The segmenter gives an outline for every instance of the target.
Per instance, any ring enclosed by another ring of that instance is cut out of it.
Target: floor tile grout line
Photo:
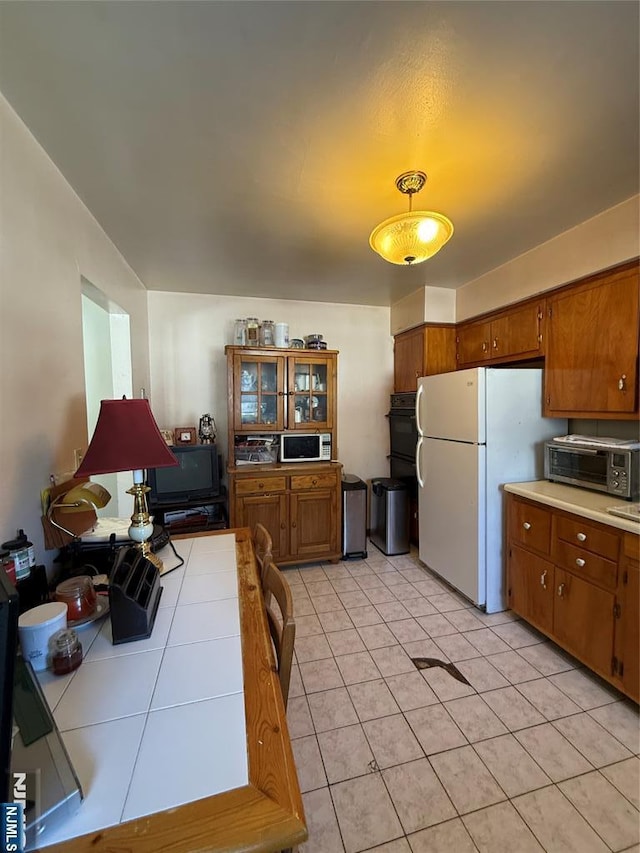
[[[567,698],[579,707],[580,711],[572,714],[568,714],[562,717],[556,718],[552,720],[547,719],[545,715],[535,706],[523,692],[518,689],[518,685],[533,680],[541,680],[550,681],[550,675],[555,674],[561,674],[559,673],[552,673],[548,675],[538,670],[539,674],[533,679],[527,679],[524,681],[521,680],[514,683],[508,678],[506,678],[498,669],[498,673],[508,682],[508,686],[515,687],[517,692],[544,718],[544,723],[539,723],[513,731],[509,727],[505,725],[509,734],[513,736],[515,735],[516,731],[522,731],[529,728],[534,728],[538,725],[552,725],[559,720],[574,716],[578,716],[581,714],[589,713],[588,709],[584,709],[576,703],[572,696],[563,691],[559,686],[554,684],[554,682],[549,682],[552,684],[564,693]],[[539,788],[536,788],[529,792],[517,796],[524,796],[528,793],[540,790],[544,788],[549,788],[556,787],[563,797],[582,819],[586,821],[589,826],[591,826],[577,807],[575,807],[558,786],[561,782],[587,775],[591,773],[597,772],[624,798],[625,802],[629,802],[631,806],[635,808],[634,804],[630,802],[620,790],[602,774],[600,773],[601,769],[606,767],[613,766],[634,757],[635,753],[630,753],[630,755],[626,758],[615,761],[603,766],[601,768],[592,766],[592,769],[584,771],[573,776],[567,777],[567,779],[562,779],[557,782],[553,781]],[[389,674],[385,675],[380,672],[380,678],[372,679],[366,679],[362,682],[355,682],[347,684],[341,674],[343,684],[341,688],[345,690],[356,715],[357,720],[357,724],[360,728],[363,734],[369,748],[375,759],[375,754],[373,750],[371,742],[365,731],[364,723],[377,719],[383,719],[388,716],[398,716],[398,714],[384,714],[379,717],[375,717],[370,720],[365,720],[361,719],[356,707],[353,702],[349,688],[354,686],[356,684],[366,683],[370,681],[376,681],[380,680],[384,683],[386,687],[391,693],[395,701],[395,697],[387,681],[387,679],[392,677],[393,674]],[[457,724],[445,704],[447,701],[455,701],[452,699],[441,699],[439,695],[435,693],[436,703],[431,703],[432,707],[435,704],[439,705],[445,708],[445,710],[455,726],[461,731],[462,736],[468,745],[472,747],[474,753],[480,760],[483,766],[487,771],[495,780],[498,787],[503,793],[506,798],[500,802],[508,802],[513,805],[512,800],[513,798],[509,797],[500,785],[497,779],[493,775],[490,770],[485,764],[475,748],[475,744],[486,740],[490,740],[492,738],[483,738],[479,740],[471,742]],[[591,765],[591,763],[587,757],[560,731],[554,726],[559,735],[578,751],[587,762],[587,763]],[[406,717],[406,713],[398,704],[399,711],[405,722],[408,726],[413,735],[417,739],[416,734]],[[426,754],[426,752],[418,740],[418,744],[424,756],[427,760],[432,768],[433,772],[435,772],[438,779],[439,779],[438,775],[430,760],[430,756]],[[488,658],[490,657],[479,650],[480,654],[478,658],[474,658],[469,660],[478,660],[478,659],[486,661],[489,665],[493,666],[492,662]],[[470,696],[479,696],[483,699],[483,694],[490,691],[481,691],[472,685],[473,692]],[[308,694],[301,675],[300,675],[302,687],[307,705],[309,707],[308,697],[313,694]],[[382,624],[386,626],[389,624],[383,615],[379,612],[375,603],[371,602],[372,605],[382,620]],[[315,738],[319,746],[317,729],[309,708],[309,712],[311,717],[311,721],[313,728]],[[343,838],[339,823],[337,820],[337,814],[335,810],[335,803],[332,795],[332,801],[334,813],[342,841],[344,842],[344,838]],[[329,643],[332,658],[337,668],[337,658],[344,656],[345,655],[336,655]],[[539,766],[536,760],[529,752],[523,744],[520,744],[521,746],[536,766]],[[398,645],[404,652],[410,656],[408,651],[404,647],[405,644],[401,643],[396,636],[395,638],[397,641],[394,645]],[[329,783],[326,773],[326,767],[324,763],[324,758],[323,761],[323,769],[325,773],[325,778],[327,778],[327,785],[331,793],[331,786],[339,783]],[[603,726],[609,735],[610,734],[622,747],[626,748],[624,744],[611,732]],[[530,645],[536,645],[549,642],[548,638],[541,636],[541,639]],[[342,612],[346,613],[349,619],[352,619],[349,615],[349,609],[341,600]],[[326,638],[327,633],[337,633],[333,631],[326,631],[326,630],[320,621],[320,626],[322,630],[322,635]],[[589,710],[595,710],[599,707],[605,707],[605,706],[619,701],[614,698],[603,705]],[[452,624],[455,634],[462,635],[466,632],[461,630]],[[416,597],[417,598],[428,600],[427,596],[417,592]],[[385,786],[393,806],[397,815],[397,810],[386,785]],[[537,837],[533,831],[532,827],[530,827],[524,819],[520,816],[526,826],[528,827],[535,837]],[[515,651],[517,654],[519,650],[507,644],[509,646],[509,651]],[[536,667],[524,658],[523,659],[526,663],[534,669],[536,669]],[[457,808],[454,805],[453,807],[460,820],[461,816]],[[410,599],[395,599],[403,606],[403,602]],[[371,656],[371,652],[377,650],[366,648],[366,652]],[[442,616],[446,619],[446,612],[444,613],[438,611],[438,614]],[[403,837],[408,840],[408,836],[413,833],[405,833],[404,836],[398,836]],[[512,621],[517,622],[520,620],[509,620],[506,622],[500,624],[507,624]],[[425,631],[430,641],[435,639]],[[433,753],[434,755],[445,753],[452,750],[443,750],[442,753]],[[408,618],[412,618],[415,622],[417,618],[411,614]],[[400,762],[400,764],[394,765],[391,767],[400,766],[404,763],[409,763],[407,762]],[[362,778],[357,776],[343,781],[349,781],[356,778]],[[315,606],[312,599],[311,603],[315,613]],[[486,701],[483,700],[484,702],[490,710],[492,710]],[[443,785],[443,787],[448,798],[450,799],[449,795]],[[592,717],[597,724],[601,725],[599,721]],[[494,626],[488,625],[484,625],[482,626],[491,628]],[[362,626],[357,626],[352,622],[355,629]],[[374,772],[383,773],[382,769]],[[522,646],[518,648],[526,648],[531,646]],[[313,691],[314,693],[321,692],[327,692],[325,691]],[[466,831],[466,826],[462,820],[462,823]],[[350,629],[337,629],[340,630],[352,630]],[[368,774],[361,774],[361,776],[370,775]],[[380,648],[392,648],[390,646]],[[569,671],[571,670],[563,670],[559,672]],[[437,823],[442,823],[447,821],[440,821]],[[597,831],[592,827],[591,827],[595,833]],[[401,621],[396,619],[390,621]],[[425,683],[430,687],[429,682]],[[473,810],[476,811],[480,811],[483,809]],[[321,759],[322,757],[322,752],[320,751]],[[474,812],[464,813],[466,814],[470,814]],[[411,759],[414,760],[423,760],[421,759]],[[501,688],[492,688],[496,690]],[[454,747],[453,749],[459,748],[461,747]],[[392,591],[392,587],[388,588]],[[415,641],[407,641],[411,643]],[[327,688],[331,690],[335,688]],[[316,616],[319,615],[316,611]],[[429,707],[431,706],[421,706],[424,707]],[[421,642],[419,640],[414,642]],[[443,783],[439,780],[441,785]],[[496,636],[500,637],[497,633]],[[385,770],[390,768],[384,768]],[[384,781],[384,775],[383,777],[383,783]],[[451,821],[451,818],[447,819]],[[372,847],[367,849],[373,849]],[[365,591],[365,596],[367,597]]]

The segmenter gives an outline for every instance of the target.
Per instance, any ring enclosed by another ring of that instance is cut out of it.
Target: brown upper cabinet
[[[546,346],[544,415],[550,417],[565,417],[635,419],[638,411],[639,295],[638,263],[593,277],[583,283],[565,288],[548,296],[548,329]]]
[[[416,391],[418,377],[456,370],[455,325],[433,324],[425,324],[394,336],[394,392],[399,393]]]
[[[545,311],[545,299],[538,298],[494,314],[481,320],[463,323],[457,327],[457,364],[459,368],[486,363],[499,363],[540,357],[544,354],[543,343],[543,327]]]

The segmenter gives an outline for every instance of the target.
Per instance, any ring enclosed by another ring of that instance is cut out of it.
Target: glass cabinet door
[[[332,419],[332,376],[327,360],[315,359],[311,357],[296,357],[289,360],[288,429],[327,429]]]
[[[234,360],[235,409],[234,413],[235,429],[249,431],[279,430],[283,428],[284,418],[284,396],[283,392],[284,372],[284,359],[280,357],[272,357],[237,354]]]

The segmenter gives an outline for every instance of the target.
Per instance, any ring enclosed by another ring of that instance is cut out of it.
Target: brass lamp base
[[[149,514],[146,495],[151,490],[145,483],[135,483],[127,492],[134,497],[134,511],[131,517],[131,524],[128,530],[129,537],[147,560],[153,564],[161,574],[164,567],[162,560],[151,551],[149,540],[153,532],[153,523]]]

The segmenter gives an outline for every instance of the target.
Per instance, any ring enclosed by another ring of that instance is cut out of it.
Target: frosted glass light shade
[[[372,232],[369,239],[370,247],[387,261],[399,265],[411,265],[423,262],[435,255],[451,237],[454,230],[452,222],[442,214],[429,211],[412,211],[383,220]]]

